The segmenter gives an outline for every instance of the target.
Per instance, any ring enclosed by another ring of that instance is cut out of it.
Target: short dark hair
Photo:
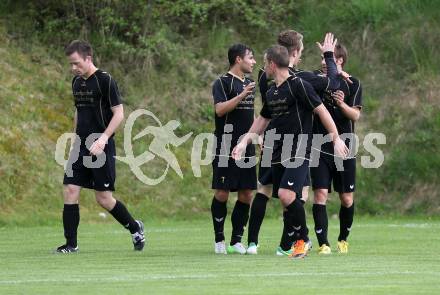
[[[279,45],[274,45],[272,46],[266,50],[266,59],[275,63],[278,67],[283,68],[287,68],[289,65],[289,54],[287,48],[283,46]]]
[[[278,44],[287,48],[289,55],[291,55],[293,51],[298,50],[300,50],[302,45],[303,35],[296,31],[292,30],[286,30],[281,32],[278,36],[277,41]]]
[[[343,60],[343,61],[341,65],[343,67],[345,64],[347,60],[348,54],[348,52],[345,46],[341,44],[338,43],[335,47],[335,51],[334,52],[335,58],[342,58]]]
[[[87,56],[89,56],[93,57],[93,51],[92,47],[88,42],[81,40],[73,40],[67,47],[66,45],[65,52],[66,56],[70,56],[72,54],[76,52],[81,56],[84,58]]]
[[[235,64],[237,56],[238,57],[244,58],[245,54],[246,56],[247,51],[249,51],[253,53],[253,50],[248,46],[244,44],[238,43],[236,44],[234,44],[229,48],[228,53],[228,58],[230,66],[232,66]]]

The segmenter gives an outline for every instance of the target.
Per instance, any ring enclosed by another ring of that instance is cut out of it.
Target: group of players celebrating
[[[303,35],[293,30],[285,30],[278,35],[277,44],[267,49],[264,55],[264,68],[258,73],[258,84],[263,104],[259,116],[254,120],[254,104],[256,84],[246,75],[251,74],[256,63],[251,48],[243,44],[234,44],[228,49],[229,71],[214,82],[212,90],[215,108],[215,135],[217,139],[213,168],[212,186],[214,193],[211,208],[215,237],[214,251],[218,254],[258,254],[258,236],[265,214],[267,203],[271,197],[279,198],[283,208],[283,230],[280,243],[276,251],[277,255],[298,258],[304,258],[312,247],[307,226],[304,205],[308,198],[310,181],[314,192],[313,208],[314,228],[319,245],[318,254],[331,254],[332,250],[328,238],[328,221],[326,205],[332,182],[335,191],[339,193],[341,204],[339,212],[340,228],[337,244],[338,253],[348,253],[348,236],[353,222],[356,160],[350,156],[355,149],[354,132],[354,123],[359,119],[362,106],[362,90],[358,80],[344,72],[343,68],[347,61],[347,49],[339,43],[330,32],[326,34],[323,42],[317,44],[321,52],[321,71],[301,71],[298,67],[303,49]],[[231,215],[232,233],[229,245],[225,244],[224,225],[227,214],[227,202],[230,192],[237,192],[237,199]],[[260,161],[258,165],[258,182],[256,172],[254,143],[259,143],[261,147]],[[242,237],[248,221],[248,248],[242,244]],[[315,145],[316,137],[322,139],[321,144]],[[253,190],[258,191],[253,198]]]
[[[322,44],[318,43],[322,59],[321,71],[300,71],[298,67],[303,49],[302,34],[292,30],[285,30],[278,35],[277,44],[267,49],[264,55],[264,68],[258,74],[258,84],[263,104],[260,115],[254,120],[254,104],[256,84],[246,75],[251,74],[256,63],[251,48],[243,44],[234,44],[228,50],[229,71],[213,83],[213,96],[215,108],[215,133],[217,145],[212,165],[213,171],[212,187],[215,191],[211,207],[215,236],[215,254],[258,254],[259,232],[265,213],[268,200],[272,197],[279,198],[283,208],[283,232],[276,254],[296,258],[305,257],[312,246],[309,236],[304,205],[308,197],[310,178],[314,194],[313,215],[320,254],[330,254],[332,250],[327,237],[328,225],[326,202],[332,185],[342,201],[339,213],[340,227],[337,248],[340,253],[348,253],[347,239],[353,222],[356,160],[350,151],[356,150],[354,139],[354,122],[359,119],[362,102],[362,91],[359,81],[342,70],[348,58],[346,48],[338,43],[332,33],[327,33]],[[99,69],[94,65],[92,45],[84,41],[74,40],[67,46],[65,52],[73,71],[72,89],[76,108],[74,120],[76,139],[69,157],[72,173],[64,172],[64,205],[62,219],[66,242],[56,249],[56,253],[72,253],[78,251],[77,235],[80,218],[79,203],[81,188],[87,188],[95,190],[96,201],[130,232],[134,250],[142,251],[146,241],[143,222],[134,218],[122,202],[114,198],[113,193],[116,176],[114,132],[124,119],[122,100],[116,83],[110,74]],[[230,192],[237,192],[238,197],[231,215],[232,233],[229,245],[225,244],[224,225],[227,214],[227,202]],[[255,147],[251,142],[261,144],[261,160],[258,165],[258,185],[255,158]],[[242,237],[248,221],[248,248],[242,244]],[[93,166],[101,158],[105,163],[99,167]],[[314,145],[318,134],[323,144]],[[258,191],[253,198],[253,190]]]

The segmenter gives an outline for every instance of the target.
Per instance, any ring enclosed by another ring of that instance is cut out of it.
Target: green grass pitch
[[[440,282],[440,220],[373,218],[355,218],[350,240],[350,252],[347,256],[338,254],[335,249],[338,230],[338,220],[330,220],[330,242],[334,251],[332,255],[323,257],[316,253],[316,238],[311,231],[311,237],[315,247],[306,259],[298,260],[275,256],[275,250],[278,244],[281,231],[281,221],[275,219],[265,220],[260,237],[260,247],[258,256],[240,255],[214,255],[211,220],[181,221],[157,221],[145,223],[148,243],[144,251],[140,253],[133,252],[129,234],[117,224],[110,221],[106,224],[80,224],[79,233],[80,253],[67,255],[53,254],[52,250],[62,242],[62,226],[40,227],[0,227],[0,294],[228,294],[295,294],[365,294],[439,294]],[[226,235],[230,234],[230,223],[226,222]]]

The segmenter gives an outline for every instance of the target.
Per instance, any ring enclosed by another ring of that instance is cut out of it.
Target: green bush
[[[0,4],[0,48],[3,59],[0,65],[0,123],[11,128],[0,129],[0,208],[4,213],[0,219],[0,224],[16,221],[20,224],[25,218],[20,214],[35,206],[42,215],[33,217],[37,223],[49,223],[58,218],[59,214],[62,169],[53,161],[53,150],[57,136],[71,129],[73,109],[70,91],[70,78],[62,49],[71,40],[80,38],[89,40],[94,46],[96,63],[113,74],[120,86],[127,112],[140,108],[146,108],[158,115],[163,123],[175,118],[183,122],[178,134],[212,132],[214,115],[210,87],[213,80],[228,69],[226,50],[233,42],[244,42],[254,48],[257,61],[261,65],[263,50],[275,42],[279,30],[290,28],[304,33],[305,48],[301,67],[311,70],[319,66],[319,57],[315,44],[328,31],[332,31],[350,50],[347,70],[362,81],[364,92],[364,107],[357,131],[361,136],[369,132],[384,132],[387,137],[387,145],[383,146],[386,161],[380,169],[359,169],[357,199],[359,212],[369,214],[408,213],[439,213],[440,203],[435,185],[438,181],[440,121],[437,86],[438,81],[440,30],[438,13],[440,4],[435,0],[335,1],[214,0],[210,1],[159,0],[21,1],[4,0]],[[193,178],[188,157],[191,144],[175,150],[185,175],[184,180],[171,172],[165,185],[150,187],[140,185],[126,166],[118,166],[118,193],[131,204],[136,213],[160,216],[192,217],[209,212],[210,186],[210,166],[203,168],[203,178]],[[84,201],[85,215],[93,219],[96,206],[88,193]],[[150,163],[144,173],[161,173],[163,162]],[[135,145],[136,153],[146,149],[148,141]],[[278,217],[280,206],[273,204],[269,213]],[[339,208],[334,195],[330,207],[332,214]],[[120,133],[117,138],[120,151],[122,140]]]

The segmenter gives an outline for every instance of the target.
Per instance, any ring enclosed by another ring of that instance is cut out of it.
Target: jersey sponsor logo
[[[291,186],[293,186],[294,182],[292,182],[288,181],[288,185]]]
[[[354,184],[349,186],[351,188],[349,189],[354,189]]]
[[[218,218],[214,217],[216,218],[214,218],[216,222],[222,222],[224,219],[224,217]]]
[[[301,228],[301,226],[295,227],[294,225],[293,228],[295,231],[299,231]]]
[[[104,186],[104,187],[108,188],[110,184],[109,183],[105,183]]]
[[[317,229],[316,232],[317,234],[321,234],[323,230],[321,229]]]

